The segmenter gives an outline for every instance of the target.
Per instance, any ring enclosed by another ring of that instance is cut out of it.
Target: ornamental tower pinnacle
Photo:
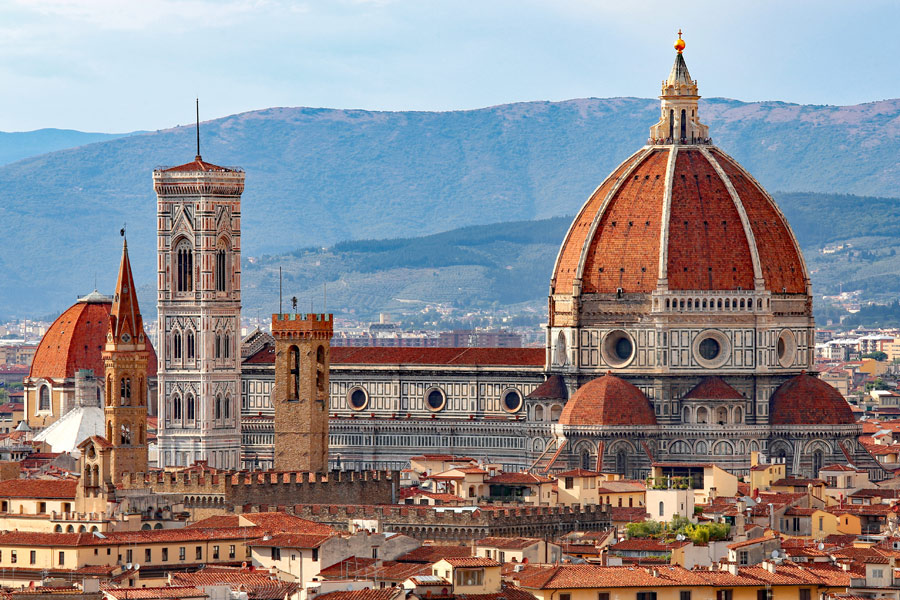
[[[656,143],[683,144],[695,144],[708,143],[709,137],[708,127],[700,122],[698,108],[699,102],[698,85],[696,80],[692,80],[682,53],[685,47],[680,29],[674,46],[676,50],[676,58],[669,76],[663,83],[660,97],[661,103],[661,112],[660,121],[650,129],[650,139]]]
[[[143,326],[128,254],[127,241],[123,239],[122,259],[109,319],[109,327],[103,355],[105,370],[106,400],[104,410],[106,439],[113,446],[109,449],[110,459],[109,472],[113,483],[118,482],[125,472],[147,472],[147,368],[150,355]]]

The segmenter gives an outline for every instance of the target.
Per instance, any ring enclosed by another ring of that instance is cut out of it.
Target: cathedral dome
[[[551,282],[551,295],[612,294],[648,294],[655,291],[767,291],[775,295],[807,295],[808,276],[799,246],[783,214],[760,184],[731,157],[711,144],[707,126],[699,122],[699,98],[696,81],[691,79],[680,49],[671,72],[662,88],[660,121],[652,127],[649,143],[618,166],[593,193],[576,216],[560,248]]]
[[[559,418],[560,425],[579,426],[636,426],[657,424],[653,409],[645,395],[634,385],[611,374],[591,380],[577,390],[566,404]]]
[[[808,279],[802,256],[788,223],[768,194],[735,160],[713,146],[649,145],[621,164],[592,195],[574,220],[559,252],[551,285],[553,294],[606,293],[651,293],[664,281],[668,290],[721,291],[764,289],[774,294],[806,294]]]
[[[112,305],[112,298],[95,292],[80,299],[56,319],[44,335],[34,356],[29,374],[31,378],[57,379],[72,378],[79,369],[92,369],[96,376],[103,376],[105,369],[102,355],[110,322],[109,317]],[[151,345],[148,376],[156,376],[156,357]]]
[[[776,389],[770,400],[770,424],[775,425],[834,425],[855,424],[856,420],[848,403],[834,387],[816,377],[804,373],[788,380]]]

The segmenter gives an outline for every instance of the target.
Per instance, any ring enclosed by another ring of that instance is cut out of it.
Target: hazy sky
[[[800,1],[796,0],[732,2],[626,0],[595,2],[572,0],[329,0],[301,2],[267,0],[0,0],[0,130],[15,131],[52,127],[111,132],[163,128],[192,121],[194,96],[200,96],[203,120],[270,106],[307,106],[399,110],[451,110],[530,100],[560,100],[578,97],[655,96],[671,65],[676,30],[684,29],[687,62],[704,96],[825,104],[852,104],[900,96],[899,2]]]

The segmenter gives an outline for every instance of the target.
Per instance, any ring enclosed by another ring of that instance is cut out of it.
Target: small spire
[[[110,326],[107,346],[107,350],[113,350],[119,344],[133,344],[139,346],[144,346],[143,335],[144,331],[127,248],[127,240],[123,237],[123,245],[122,256],[116,288],[110,313]]]
[[[682,53],[685,47],[685,43],[682,38],[682,32],[679,28],[678,35],[678,39],[675,41],[674,46],[678,54]]]

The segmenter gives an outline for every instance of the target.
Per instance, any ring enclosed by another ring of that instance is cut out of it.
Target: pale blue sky
[[[273,0],[0,0],[0,130],[15,131],[52,127],[111,132],[163,128],[192,121],[194,96],[200,96],[203,120],[270,106],[307,106],[398,110],[453,110],[520,101],[619,96],[654,97],[672,62],[675,33],[681,26],[687,44],[686,59],[705,96],[822,104],[852,104],[900,96],[898,73],[900,2],[797,1],[697,2],[546,0],[339,0],[296,2]]]

